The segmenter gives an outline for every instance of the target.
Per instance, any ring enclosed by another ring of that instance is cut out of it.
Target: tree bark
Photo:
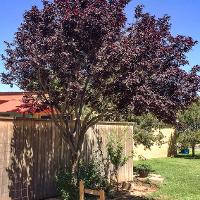
[[[73,156],[72,154],[71,167],[71,169],[72,173],[75,178],[77,177],[78,170],[78,166],[80,158],[80,152],[76,152]]]
[[[76,179],[77,176],[78,166],[81,156],[82,152],[82,148],[87,130],[99,121],[100,121],[105,113],[101,114],[100,115],[91,117],[92,113],[91,111],[88,115],[86,115],[85,119],[81,121],[81,112],[78,112],[78,110],[76,110],[76,118],[75,122],[74,127],[70,127],[70,121],[66,120],[68,121],[63,120],[62,116],[60,117],[53,114],[53,119],[56,125],[60,130],[62,135],[62,137],[67,145],[69,145],[69,147],[71,151],[71,160],[70,165],[72,173]],[[82,109],[81,107],[80,110]]]
[[[119,191],[119,178],[118,169],[116,169],[114,173],[115,173],[116,182],[117,186],[117,191]]]
[[[192,148],[192,157],[195,157],[195,145],[193,143]]]
[[[170,139],[168,153],[168,157],[176,157],[177,155],[177,140],[179,136],[179,134],[176,129],[174,132],[174,134],[172,134]]]
[[[75,145],[75,150],[73,154],[72,155],[71,165],[72,173],[75,177],[77,177],[78,167],[79,162],[81,158],[82,148],[83,145],[86,132],[87,131],[81,131],[81,127],[80,130],[78,127],[76,134],[75,132],[76,136],[74,141]]]

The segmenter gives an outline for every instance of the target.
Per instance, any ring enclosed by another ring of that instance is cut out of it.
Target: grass
[[[136,164],[142,163],[146,163],[150,164],[155,171],[156,174],[159,174],[165,177],[165,181],[163,185],[160,187],[159,191],[154,193],[151,197],[154,197],[155,199],[164,200],[200,200],[200,154],[195,158],[197,159],[192,159],[191,155],[187,156],[180,156],[177,158],[169,158],[153,159],[145,161],[137,161]]]

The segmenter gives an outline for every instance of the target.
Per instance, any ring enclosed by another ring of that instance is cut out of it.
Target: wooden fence
[[[104,190],[98,190],[86,189],[84,186],[84,182],[81,180],[79,183],[79,190],[80,200],[85,200],[85,194],[88,194],[94,196],[99,197],[98,200],[105,200],[105,194]]]
[[[52,121],[45,120],[23,119],[0,119],[0,200],[28,200],[41,199],[55,196],[57,193],[55,183],[55,177],[59,170],[65,167],[70,162],[70,151],[68,148],[59,136],[59,131]],[[106,155],[106,148],[105,148],[109,135],[112,134],[122,139],[124,146],[124,152],[127,156],[131,153],[133,146],[132,134],[133,130],[133,125],[128,123],[101,123],[88,130],[83,147],[84,157],[86,161],[91,159],[94,156],[103,162]],[[119,172],[119,181],[130,181],[133,177],[133,163],[131,159]]]

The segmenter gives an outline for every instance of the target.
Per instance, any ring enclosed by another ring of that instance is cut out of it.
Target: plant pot
[[[149,171],[138,171],[139,177],[144,178],[148,176],[149,175]]]

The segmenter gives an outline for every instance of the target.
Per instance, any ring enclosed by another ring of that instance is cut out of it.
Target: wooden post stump
[[[87,194],[88,194],[99,197],[99,200],[105,200],[105,192],[102,190],[98,191],[100,190],[96,190],[86,189],[84,187],[84,181],[81,180],[79,183],[79,190],[80,196],[80,200],[84,200],[84,195]]]
[[[84,182],[81,180],[79,183],[79,188],[80,200],[84,200]]]

